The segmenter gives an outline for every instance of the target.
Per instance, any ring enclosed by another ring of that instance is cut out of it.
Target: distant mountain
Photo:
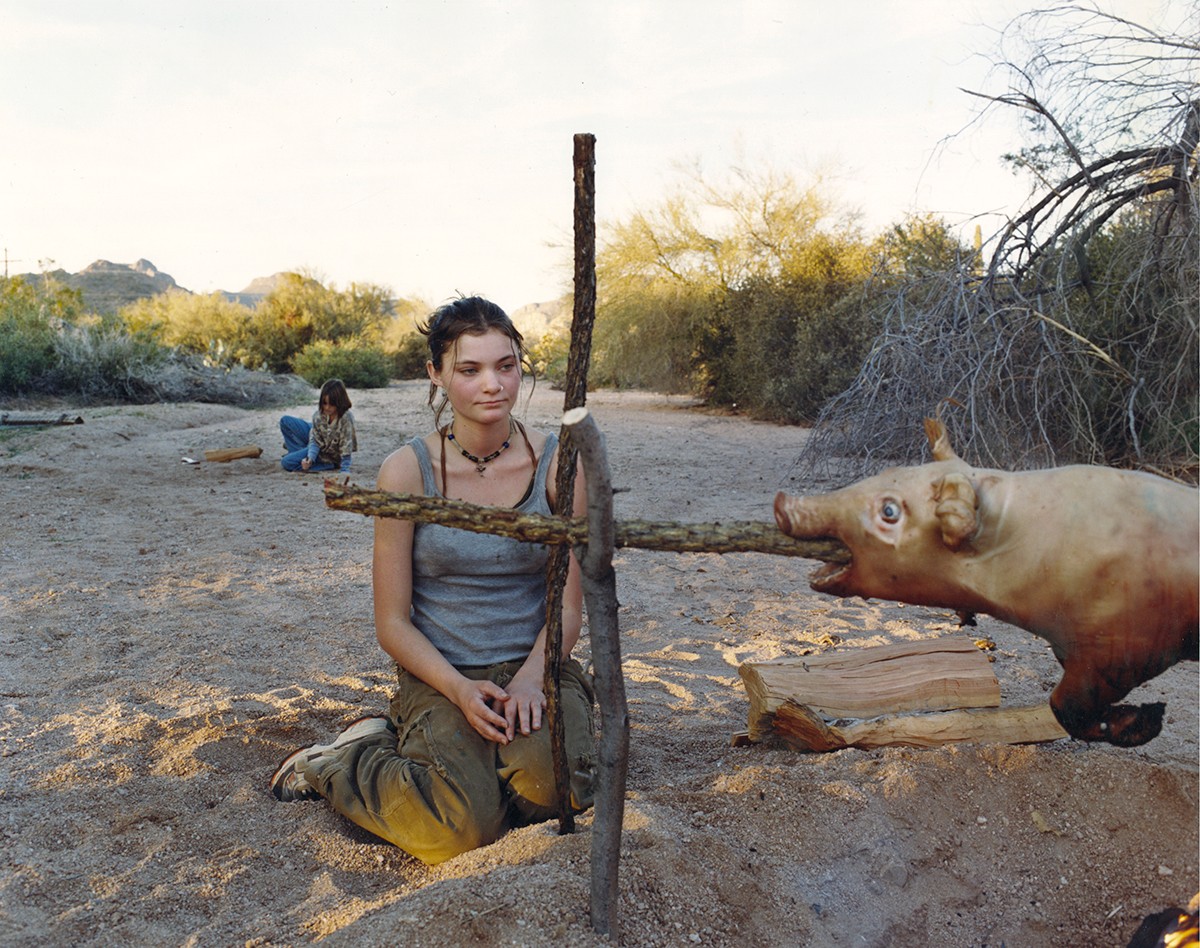
[[[16,275],[28,282],[34,282],[46,276],[81,292],[86,310],[102,313],[113,313],[128,304],[172,290],[189,294],[193,292],[180,286],[170,275],[159,270],[149,260],[141,259],[132,264],[114,263],[100,258],[76,274],[59,268],[42,274],[27,273]],[[252,308],[275,288],[286,274],[281,271],[269,277],[258,277],[239,292],[220,291],[225,298]]]
[[[139,299],[150,297],[172,290],[186,291],[168,274],[161,272],[148,260],[140,259],[131,265],[114,263],[101,259],[94,262],[78,273],[72,274],[60,268],[44,274],[71,288],[81,291],[86,308],[95,312],[110,313]],[[20,274],[28,283],[38,280],[43,274]]]
[[[38,282],[44,275],[81,292],[85,308],[96,313],[114,313],[122,307],[141,299],[172,291],[192,294],[190,290],[178,285],[172,276],[159,270],[149,260],[141,259],[132,264],[114,263],[100,258],[78,273],[71,274],[61,268],[41,274],[28,273],[16,275],[28,282]],[[546,302],[529,304],[514,311],[511,315],[514,323],[530,343],[537,342],[549,330],[569,327],[572,315],[569,298]],[[280,271],[270,276],[254,278],[241,292],[220,291],[226,299],[253,308],[283,281],[288,272]]]
[[[528,304],[517,309],[510,314],[512,321],[525,339],[527,344],[537,343],[547,332],[554,330],[568,331],[573,315],[570,297],[547,302]]]
[[[280,271],[269,277],[258,277],[252,280],[243,290],[236,292],[222,291],[224,296],[231,301],[253,308],[265,297],[271,293],[287,275],[287,271]]]

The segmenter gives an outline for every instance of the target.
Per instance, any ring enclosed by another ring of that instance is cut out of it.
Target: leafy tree
[[[55,342],[61,328],[75,324],[83,315],[82,295],[49,277],[34,281],[14,277],[0,279],[0,393],[20,393],[26,391],[54,367],[56,361]]]
[[[344,292],[325,286],[312,276],[299,273],[287,273],[281,282],[256,308],[251,319],[244,324],[233,345],[234,354],[242,364],[252,368],[262,367],[274,372],[291,371],[293,357],[312,342],[356,339],[377,343],[381,341],[383,330],[392,313],[390,294],[384,288],[369,284],[353,284]]]
[[[790,174],[734,168],[727,181],[715,182],[693,167],[674,193],[652,208],[636,211],[629,218],[610,227],[597,256],[597,317],[593,347],[597,383],[646,386],[669,391],[718,390],[713,375],[724,370],[724,351],[736,341],[725,337],[729,325],[721,318],[731,293],[756,281],[787,280],[807,267],[806,247],[823,234],[853,240],[853,228],[835,217],[834,210],[815,185],[805,190]]]
[[[853,384],[826,405],[800,462],[800,472],[823,476],[832,457],[842,466],[842,475],[872,471],[878,462],[916,461],[922,456],[918,432],[921,417],[944,407],[960,453],[979,463],[1019,467],[1076,461],[1156,468],[1195,480],[1200,443],[1197,405],[1200,356],[1196,314],[1200,309],[1200,196],[1197,192],[1200,116],[1194,67],[1200,59],[1200,30],[1164,29],[1132,22],[1084,3],[1070,3],[1022,14],[1007,28],[995,76],[1009,88],[983,96],[991,108],[1019,108],[1028,115],[1029,141],[1010,160],[1033,175],[1039,186],[1021,212],[995,238],[985,267],[961,264],[918,280],[900,279],[885,296],[883,327]]]
[[[122,308],[119,314],[131,331],[151,333],[165,345],[203,356],[210,364],[228,366],[236,363],[235,345],[244,335],[254,313],[250,308],[230,300],[219,292],[207,295],[194,295],[181,290],[172,290],[136,302]]]
[[[836,235],[818,232],[792,254],[785,273],[778,277],[758,277],[745,281],[727,295],[718,328],[703,360],[711,400],[750,411],[757,416],[791,422],[812,421],[828,398],[842,390],[854,377],[877,327],[864,304],[864,289],[871,271],[872,256],[867,245],[849,233]]]

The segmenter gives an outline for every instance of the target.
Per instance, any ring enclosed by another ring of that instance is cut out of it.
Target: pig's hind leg
[[[1115,704],[1142,681],[1129,682],[1129,668],[1102,668],[1076,657],[1064,667],[1064,676],[1051,694],[1050,705],[1056,717],[1068,734],[1077,739],[1129,747],[1141,745],[1151,740],[1161,732],[1165,703],[1159,702],[1139,706]]]

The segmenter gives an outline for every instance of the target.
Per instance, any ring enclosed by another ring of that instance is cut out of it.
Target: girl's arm
[[[349,426],[349,443],[343,446],[345,453],[342,454],[340,464],[340,471],[344,473],[349,473],[351,466],[352,453],[357,450],[357,444],[356,433],[352,413],[347,412],[345,418]]]
[[[448,662],[411,621],[413,523],[399,519],[376,517],[374,527],[373,588],[376,635],[380,645],[402,668],[433,687],[460,708],[472,727],[485,738],[502,744],[508,742],[506,717],[493,709],[493,704],[503,706],[507,700],[506,691],[490,681],[474,681],[462,675]],[[390,455],[381,466],[378,482],[379,490],[418,494],[424,489],[414,449],[406,446]]]
[[[528,657],[509,683],[507,690],[510,698],[504,709],[506,720],[506,736],[511,741],[518,727],[523,735],[539,729],[546,700],[543,690],[547,628],[543,626]],[[564,658],[569,656],[581,633],[583,604],[582,587],[579,565],[572,550],[569,556],[568,571],[562,597],[562,654]],[[586,515],[586,486],[581,468],[577,468],[572,510],[573,517]],[[548,492],[553,509],[557,456],[551,464],[548,476]]]
[[[316,462],[319,452],[319,445],[316,439],[317,424],[316,426],[317,417],[315,414],[312,423],[310,427],[307,451],[306,466],[302,460],[305,471],[310,466]]]

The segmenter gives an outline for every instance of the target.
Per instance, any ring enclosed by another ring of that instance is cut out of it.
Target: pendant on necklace
[[[458,449],[463,457],[474,463],[475,468],[479,476],[483,477],[485,473],[487,464],[499,457],[501,453],[510,446],[511,440],[507,439],[503,442],[500,448],[485,457],[479,457],[464,449],[455,436],[451,426],[447,426],[447,429],[443,429],[445,435]],[[510,421],[510,436],[512,431],[512,426]]]

